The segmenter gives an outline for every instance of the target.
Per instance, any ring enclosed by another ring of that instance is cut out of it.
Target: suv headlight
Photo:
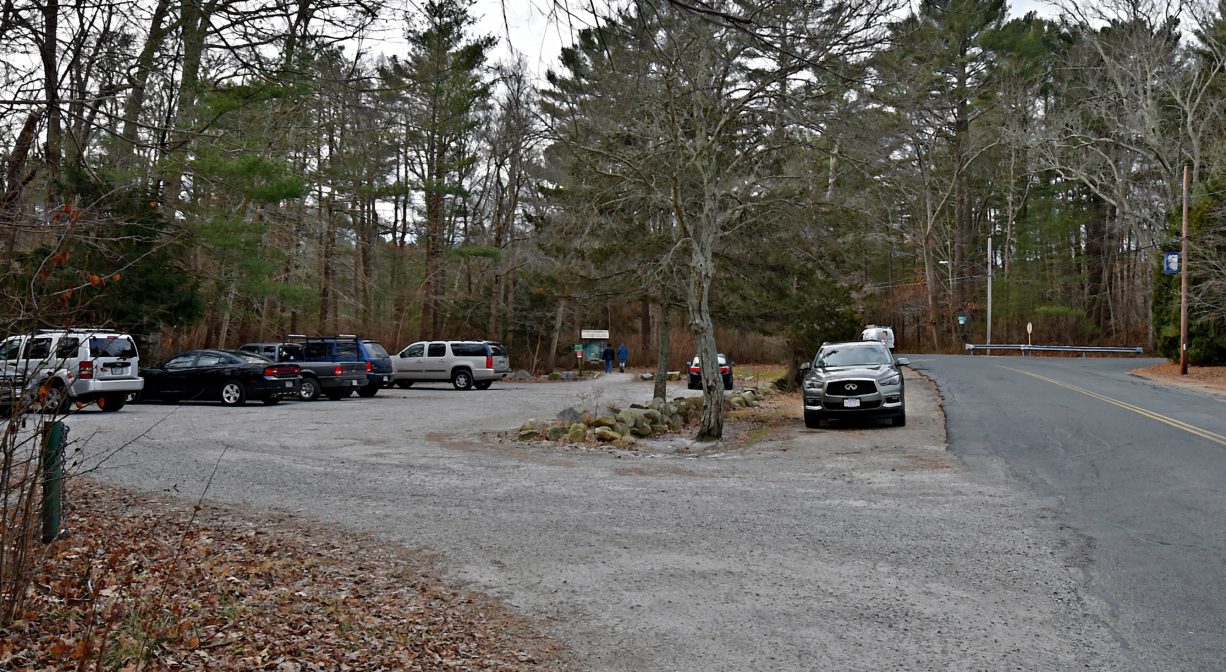
[[[817,380],[809,379],[805,379],[803,383],[804,389],[809,390],[819,390],[823,387],[821,381]]]
[[[879,381],[880,385],[887,386],[895,386],[901,383],[901,373],[896,373],[894,374],[882,379]]]

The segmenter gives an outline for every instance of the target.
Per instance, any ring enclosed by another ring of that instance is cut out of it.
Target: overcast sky
[[[588,2],[577,0],[476,0],[472,11],[479,16],[478,29],[482,33],[495,35],[500,41],[496,59],[507,58],[512,50],[524,55],[529,67],[540,76],[556,63],[556,59],[562,47],[570,43],[571,34],[586,26],[589,15],[583,8]],[[1050,3],[1043,0],[1010,0],[1010,16],[1022,16],[1032,10],[1043,16],[1056,16],[1056,12]],[[608,6],[604,0],[594,0],[597,7]],[[568,6],[574,15],[567,15],[563,8]]]

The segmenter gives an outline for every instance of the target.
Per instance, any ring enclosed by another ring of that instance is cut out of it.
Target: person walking
[[[619,365],[619,373],[625,373],[626,364],[628,359],[628,349],[625,343],[622,341],[617,351],[617,357]]]
[[[604,365],[604,369],[605,373],[611,373],[615,354],[614,350],[611,344],[607,344],[602,353],[602,358]]]

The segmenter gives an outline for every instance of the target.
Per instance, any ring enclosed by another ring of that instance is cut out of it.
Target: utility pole
[[[1180,357],[1180,374],[1186,376],[1188,369],[1187,359],[1188,341],[1188,230],[1190,175],[1189,168],[1185,164],[1183,179],[1182,226],[1182,235],[1180,260],[1181,282]]]

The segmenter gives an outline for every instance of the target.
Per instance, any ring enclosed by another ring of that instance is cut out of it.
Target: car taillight
[[[701,371],[700,367],[696,366],[691,366],[689,370],[690,373],[695,374],[700,373]]]
[[[368,361],[365,364],[365,368],[367,373],[370,373],[373,369],[372,362]]]
[[[334,371],[334,376],[340,378],[343,374],[343,367],[340,365],[336,365]]]
[[[277,366],[266,367],[264,371],[264,376],[275,376],[283,374],[288,374],[297,375],[300,370],[298,366],[294,365],[281,365]]]
[[[485,365],[485,369],[493,369],[493,358],[491,355],[487,355]]]
[[[94,379],[93,368],[93,363],[89,361],[81,361],[79,364],[78,375],[78,379]]]

